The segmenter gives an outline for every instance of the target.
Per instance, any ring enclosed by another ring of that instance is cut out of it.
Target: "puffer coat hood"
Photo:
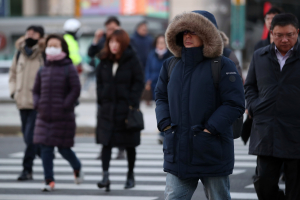
[[[212,58],[217,57],[222,55],[223,51],[223,42],[218,30],[216,21],[214,16],[210,13],[206,11],[194,11],[192,12],[186,12],[182,14],[177,15],[171,22],[168,27],[165,35],[168,48],[174,55],[176,57],[181,57],[181,52],[183,45],[181,45],[182,41],[181,33],[186,30],[192,31],[196,33],[204,43],[203,55],[208,58]]]

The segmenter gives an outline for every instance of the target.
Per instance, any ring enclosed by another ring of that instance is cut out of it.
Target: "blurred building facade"
[[[72,17],[78,17],[82,24],[81,32],[82,36],[79,41],[80,45],[81,54],[85,57],[88,45],[90,44],[94,33],[98,28],[104,28],[103,24],[109,15],[114,15],[118,16],[124,29],[130,34],[134,32],[136,24],[143,20],[149,21],[149,30],[152,35],[164,32],[168,24],[168,21],[176,15],[185,11],[200,10],[207,10],[214,14],[218,23],[219,29],[230,35],[231,0],[134,0],[0,0],[0,60],[7,60],[11,59],[15,50],[14,43],[17,38],[24,34],[26,27],[32,24],[38,24],[44,26],[46,34],[53,33],[63,33],[62,27],[65,20]],[[246,46],[243,51],[243,55],[246,67],[247,67],[253,53],[254,44],[260,40],[264,23],[263,8],[264,4],[267,0],[246,0]],[[300,20],[300,1],[292,0],[269,0],[271,4],[281,7],[287,12],[294,13]]]

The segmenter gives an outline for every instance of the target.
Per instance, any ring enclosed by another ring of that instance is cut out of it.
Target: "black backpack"
[[[211,60],[211,67],[214,85],[217,92],[220,80],[221,68],[221,58],[222,58],[221,56]],[[235,120],[232,126],[233,130],[233,138],[236,139],[240,137],[241,135],[243,123],[243,114],[242,116]],[[173,57],[170,61],[168,67],[168,82],[169,82],[172,71],[176,64],[176,63],[181,59],[177,57]]]
[[[64,65],[64,70],[67,83],[69,81],[69,67],[67,64],[65,67]],[[43,66],[41,67],[40,68],[38,72],[38,76],[41,76],[41,71],[42,71],[44,67]],[[75,103],[75,106],[78,106],[80,103],[78,99],[77,99]],[[65,91],[69,90],[68,89],[68,84],[67,84],[67,88],[66,86]]]

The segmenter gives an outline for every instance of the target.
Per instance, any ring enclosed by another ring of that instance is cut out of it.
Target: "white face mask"
[[[54,56],[59,54],[63,51],[62,50],[61,48],[51,47],[47,47],[45,51],[46,54],[49,55],[50,55]]]

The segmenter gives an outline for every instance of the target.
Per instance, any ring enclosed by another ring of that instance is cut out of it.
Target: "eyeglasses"
[[[281,41],[285,36],[285,38],[290,39],[295,35],[295,33],[281,34],[273,33],[275,34],[273,34],[276,39],[280,39]]]
[[[187,35],[188,34],[192,35],[196,35],[196,33],[192,31],[186,30],[182,32],[184,33],[182,34]]]

